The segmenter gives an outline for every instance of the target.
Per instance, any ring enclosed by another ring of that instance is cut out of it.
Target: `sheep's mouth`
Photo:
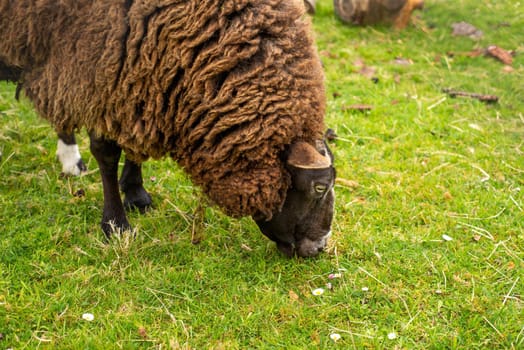
[[[286,256],[290,258],[295,256],[304,257],[314,257],[323,251],[331,234],[331,230],[320,230],[310,225],[296,225],[289,228],[289,225],[279,225],[278,222],[270,222],[263,220],[255,220],[262,233],[277,245],[277,249]]]
[[[305,258],[308,257],[313,257],[317,255],[323,251],[326,245],[328,235],[327,233],[326,238],[316,241],[310,240],[306,238],[298,243],[276,242],[278,250],[286,256],[290,258],[297,256]]]
[[[318,239],[311,239],[307,236],[301,239],[297,245],[296,243],[296,254],[301,257],[313,257],[324,251],[324,250],[327,245],[328,240],[331,235],[331,231],[328,231],[327,233]]]
[[[320,239],[316,240],[310,239],[305,237],[300,240],[285,241],[278,239],[273,235],[266,231],[262,231],[267,237],[276,243],[278,250],[288,258],[292,258],[296,256],[303,257],[313,257],[317,255],[322,252],[327,244],[327,241],[331,234],[331,232],[329,232]]]

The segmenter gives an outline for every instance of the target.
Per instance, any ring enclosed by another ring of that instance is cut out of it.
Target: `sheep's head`
[[[278,248],[281,252],[290,257],[297,255],[303,257],[315,256],[324,249],[331,232],[331,225],[334,209],[334,192],[335,170],[333,166],[333,157],[325,142],[319,141],[314,147],[304,142],[298,142],[291,145],[287,153],[286,166],[291,176],[291,184],[287,192],[286,198],[281,210],[273,215],[270,220],[261,219],[255,220],[264,235],[276,242]]]

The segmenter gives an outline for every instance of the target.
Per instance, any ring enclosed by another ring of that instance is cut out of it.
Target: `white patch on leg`
[[[58,141],[56,154],[58,158],[62,165],[62,172],[67,175],[73,175],[77,176],[80,175],[81,171],[78,166],[79,161],[81,160],[81,156],[79,152],[78,144],[69,145],[65,144],[60,138]]]

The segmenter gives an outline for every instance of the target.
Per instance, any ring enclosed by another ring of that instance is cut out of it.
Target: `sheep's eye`
[[[323,193],[327,190],[327,186],[323,184],[316,184],[315,186],[314,184],[314,188],[315,192],[319,193]]]

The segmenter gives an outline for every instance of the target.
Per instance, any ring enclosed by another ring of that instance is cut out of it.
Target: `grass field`
[[[317,13],[313,19],[318,47],[325,67],[328,105],[327,126],[335,130],[339,138],[331,144],[339,177],[333,235],[328,251],[313,259],[286,259],[259,231],[250,219],[232,220],[213,208],[206,208],[201,244],[191,244],[195,211],[200,201],[197,190],[171,160],[153,161],[144,164],[146,187],[153,195],[154,209],[146,214],[130,213],[130,220],[137,229],[136,239],[121,238],[105,244],[99,226],[102,203],[102,190],[96,164],[88,151],[87,135],[80,134],[80,144],[90,172],[80,178],[60,178],[61,166],[55,158],[56,137],[45,121],[38,119],[27,100],[14,101],[15,85],[0,84],[0,349],[141,349],[256,349],[360,348],[455,349],[524,349],[524,36],[524,3],[510,0],[427,1],[425,10],[416,14],[414,24],[399,33],[382,27],[357,28],[345,26],[334,17],[331,0],[317,0]],[[441,91],[445,88],[499,96],[499,103],[489,104],[470,98],[452,98]],[[479,40],[452,35],[451,24],[466,20],[484,32]],[[517,52],[510,67],[478,51],[492,45]],[[354,105],[370,105],[371,111],[355,110]],[[92,322],[82,318],[84,312],[94,315]],[[329,337],[335,332],[342,337],[336,342]],[[80,189],[85,191],[83,198],[72,195]],[[311,292],[319,287],[325,290],[320,296]]]

